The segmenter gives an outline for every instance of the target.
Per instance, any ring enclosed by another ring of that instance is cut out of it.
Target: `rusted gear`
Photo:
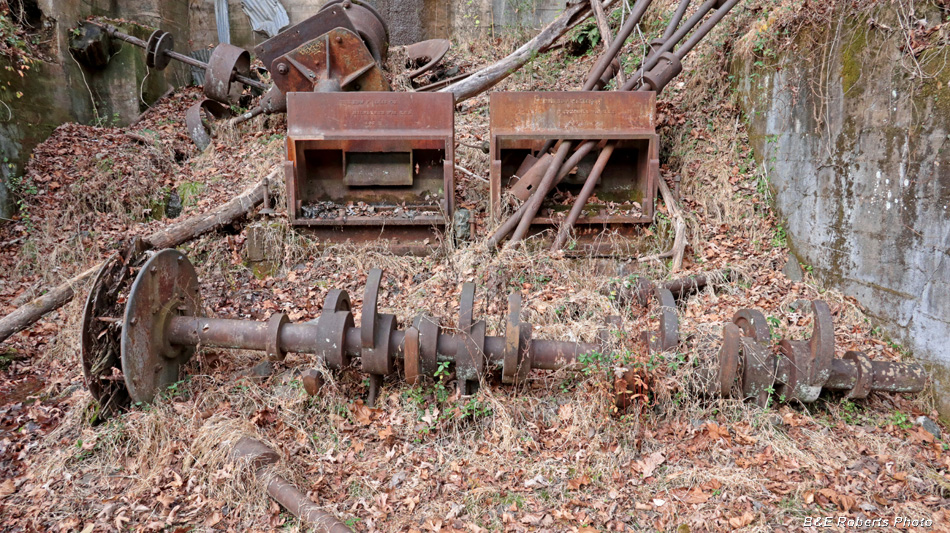
[[[220,43],[213,50],[209,60],[204,83],[204,93],[210,99],[227,104],[236,103],[242,92],[241,84],[234,83],[236,74],[247,77],[250,71],[250,55],[246,50],[226,43]]]
[[[125,310],[121,337],[122,367],[131,400],[135,402],[150,402],[156,393],[179,380],[179,370],[191,357],[195,350],[194,346],[174,345],[164,333],[172,317],[197,316],[200,310],[200,299],[197,275],[192,265],[180,251],[170,249],[155,253],[143,266],[130,291]]]
[[[834,345],[833,324],[829,307],[826,302],[815,300],[811,305],[814,316],[813,335],[808,341],[799,341],[784,339],[780,341],[779,346],[783,358],[780,362],[780,368],[785,369],[788,377],[778,389],[778,393],[788,400],[796,400],[806,403],[816,401],[824,384],[828,379],[834,357]]]

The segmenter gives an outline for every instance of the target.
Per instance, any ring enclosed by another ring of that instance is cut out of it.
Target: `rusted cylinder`
[[[272,336],[277,334],[279,351],[312,354],[319,352],[316,339],[321,332],[318,324],[310,322],[300,324],[286,323],[275,331],[271,323],[247,320],[188,317],[171,318],[166,330],[166,339],[171,345],[194,346],[262,351],[267,350]],[[574,364],[580,354],[599,352],[602,348],[596,344],[534,339],[529,346],[531,368],[553,370]],[[437,340],[438,361],[453,362],[464,339],[461,335],[442,333]],[[503,364],[505,351],[505,338],[498,336],[487,336],[484,350],[490,365],[499,366]],[[360,356],[362,352],[361,328],[354,327],[347,329],[345,339],[345,352],[351,356]],[[405,331],[394,330],[390,338],[395,355],[401,355]]]
[[[171,345],[195,346],[199,345],[209,347],[265,351],[267,346],[267,323],[255,321],[196,317],[174,317],[169,321],[166,331],[166,338]]]
[[[917,393],[923,391],[926,385],[927,377],[922,365],[914,363],[904,363],[881,361],[871,361],[872,376],[870,391],[901,393]],[[824,385],[823,389],[836,390],[851,390],[857,382],[858,376],[857,364],[853,361],[841,359],[835,359],[832,363],[831,375]]]
[[[277,463],[279,459],[278,454],[264,443],[255,439],[244,437],[239,440],[232,451],[232,455],[235,459],[248,461],[258,477],[265,481],[268,494],[297,518],[319,531],[327,533],[353,533],[351,529],[332,515],[323,511],[304,493],[282,476],[267,472],[266,467]]]

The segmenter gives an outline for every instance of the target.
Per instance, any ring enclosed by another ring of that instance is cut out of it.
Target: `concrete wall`
[[[67,2],[56,0],[40,0],[37,5],[44,15],[35,27],[48,42],[42,49],[43,59],[34,60],[21,77],[19,65],[7,57],[0,57],[0,82],[5,88],[0,94],[0,151],[0,217],[9,218],[16,212],[9,191],[18,180],[33,148],[48,137],[57,126],[70,120],[86,123],[124,124],[138,116],[147,103],[154,102],[172,83],[179,84],[187,80],[188,70],[179,67],[160,72],[147,72],[142,51],[126,44],[111,61],[109,68],[101,71],[82,71],[68,51],[71,28],[80,20],[94,14],[135,20],[143,24],[165,27],[179,35],[189,34],[187,3],[181,2],[164,2],[160,0],[139,0],[123,2],[121,8],[114,2],[103,0],[87,0],[79,2]],[[147,38],[150,28],[126,26],[128,32]]]
[[[903,52],[903,32],[877,29],[868,23],[867,15],[857,15],[840,26],[814,29],[821,45],[804,44],[772,61],[735,63],[741,104],[751,122],[750,133],[758,161],[768,170],[779,214],[786,220],[792,251],[828,285],[858,298],[890,336],[930,363],[936,381],[942,415],[950,416],[950,292],[950,65],[950,47],[933,47],[914,59]],[[891,7],[881,7],[873,16],[877,23],[893,28],[901,27]],[[923,72],[915,72],[918,61]],[[940,20],[934,13],[931,24]]]

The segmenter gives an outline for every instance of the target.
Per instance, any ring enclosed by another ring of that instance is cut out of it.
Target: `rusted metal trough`
[[[425,253],[430,247],[439,246],[440,237],[452,220],[454,193],[454,111],[452,94],[438,94],[362,92],[358,93],[292,93],[288,96],[287,159],[284,166],[287,186],[287,210],[292,225],[306,227],[323,240],[364,242],[374,240],[387,240],[391,250],[404,253]]]
[[[490,101],[491,161],[491,210],[496,218],[502,213],[502,192],[506,190],[525,202],[537,188],[553,157],[541,150],[559,140],[581,144],[586,141],[596,141],[602,146],[613,143],[613,155],[605,165],[596,165],[597,153],[589,153],[572,166],[551,190],[531,224],[531,234],[556,227],[565,221],[572,204],[591,174],[597,174],[596,185],[582,215],[575,222],[577,242],[585,248],[598,247],[606,230],[629,235],[634,225],[652,221],[659,172],[658,139],[655,129],[656,94],[652,92],[546,92],[492,93]]]
[[[454,209],[454,103],[451,93],[362,92],[358,93],[295,93],[288,94],[288,131],[285,170],[289,217],[292,225],[306,227],[322,240],[362,242],[376,240],[386,240],[391,250],[402,253],[423,253],[440,244],[441,236],[451,222]]]

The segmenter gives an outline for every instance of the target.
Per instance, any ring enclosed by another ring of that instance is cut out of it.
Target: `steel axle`
[[[406,330],[397,329],[395,315],[377,313],[377,298],[383,272],[377,269],[370,271],[363,301],[362,324],[355,327],[347,292],[333,289],[328,295],[320,318],[306,323],[290,323],[285,314],[276,313],[266,321],[222,319],[199,316],[199,285],[194,269],[183,253],[170,249],[155,253],[141,266],[129,292],[121,321],[101,314],[117,307],[116,274],[130,267],[117,257],[108,260],[98,276],[85,306],[82,354],[87,385],[103,406],[121,407],[126,401],[150,402],[159,391],[180,379],[180,370],[199,346],[264,351],[270,359],[282,360],[288,352],[315,354],[332,370],[347,367],[351,358],[360,357],[362,370],[372,376],[368,402],[374,404],[383,377],[396,373],[399,361],[409,382],[424,376],[434,377],[440,363],[454,363],[460,388],[465,395],[474,392],[489,372],[500,370],[503,381],[510,383],[522,380],[530,369],[558,369],[575,363],[580,355],[602,350],[599,344],[538,340],[531,340],[531,325],[521,322],[521,295],[511,294],[505,335],[485,336],[485,321],[473,321],[475,285],[464,284],[457,332],[442,331],[438,319],[420,314]],[[120,380],[124,387],[114,387]]]

